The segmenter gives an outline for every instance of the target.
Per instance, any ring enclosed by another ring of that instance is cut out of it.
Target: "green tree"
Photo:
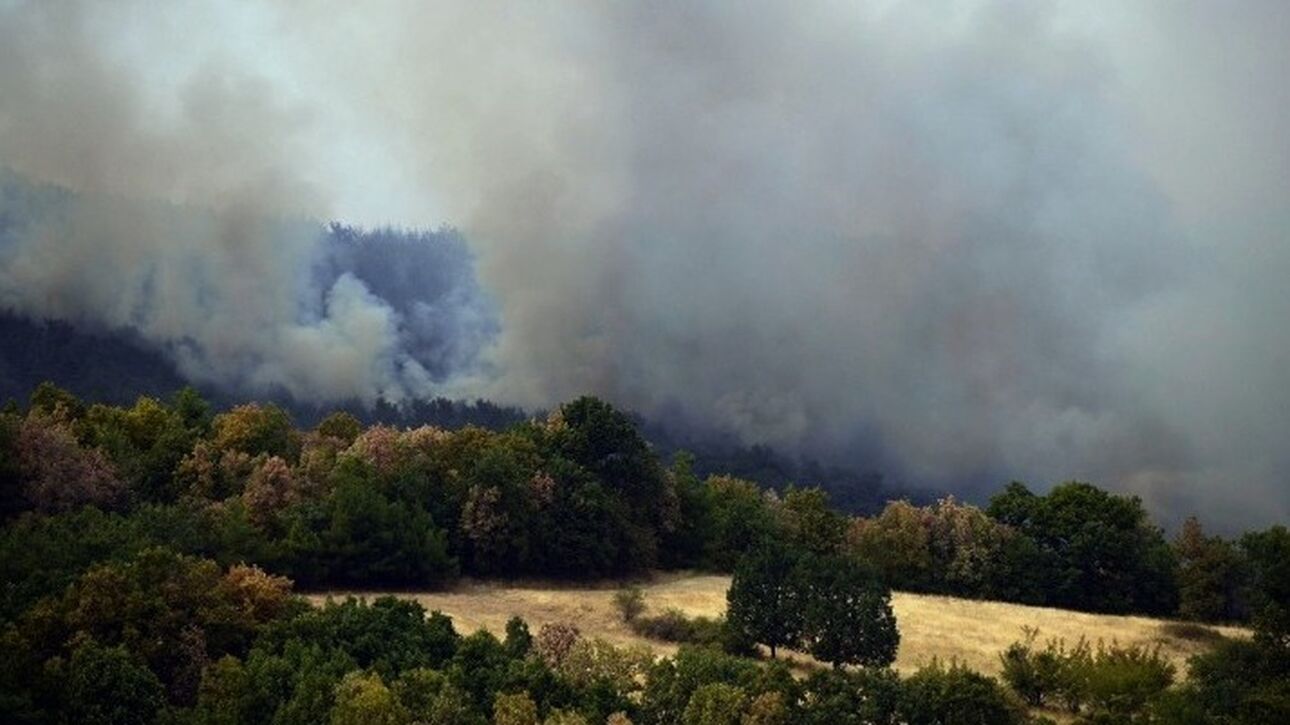
[[[361,422],[351,414],[343,411],[337,411],[327,415],[316,427],[314,431],[320,435],[337,439],[348,445],[352,443],[364,431]]]
[[[453,684],[443,672],[425,668],[418,668],[405,671],[393,687],[400,701],[409,712],[414,722],[427,723],[434,725],[482,725],[484,718],[471,707],[468,694]]]
[[[630,623],[645,611],[646,607],[643,592],[639,586],[634,585],[617,590],[613,597],[613,603],[624,623]]]
[[[504,646],[508,655],[514,658],[524,658],[533,648],[533,637],[525,621],[518,616],[512,616],[507,622],[505,629],[505,635]]]
[[[253,456],[264,454],[275,456],[294,462],[299,451],[299,434],[294,430],[289,414],[281,408],[272,404],[261,405],[252,403],[238,406],[215,417],[212,424],[214,443],[218,451],[233,450]]]
[[[849,664],[871,667],[884,667],[894,661],[899,641],[899,634],[890,602],[890,591],[873,572],[852,559],[843,557],[819,557],[810,561],[804,576],[801,595],[805,613],[802,630],[808,651],[818,659],[832,664],[836,668]]]
[[[750,683],[757,678],[760,669],[753,661],[732,656],[710,649],[683,645],[673,657],[659,660],[650,669],[642,702],[646,722],[667,723],[680,722],[694,692],[704,685],[715,683],[737,684]]]
[[[799,716],[794,720],[805,725],[868,725],[872,724],[895,725],[904,694],[904,689],[898,675],[889,669],[866,669],[856,671],[828,670],[812,674],[803,685],[802,699],[804,703]]]
[[[846,519],[829,507],[829,495],[822,488],[799,488],[789,486],[780,507],[785,529],[790,541],[795,546],[816,555],[837,554],[843,542],[847,526]]]
[[[29,399],[30,409],[68,422],[77,420],[85,414],[86,406],[82,401],[70,392],[48,381],[39,384],[33,391]]]
[[[288,509],[288,545],[292,553],[292,572],[296,579],[311,583],[323,580],[333,584],[394,585],[432,585],[450,580],[458,574],[457,562],[449,553],[447,531],[438,527],[426,511],[409,503],[389,498],[372,482],[370,469],[355,461],[346,461],[333,476],[334,491],[321,505],[307,504]]]
[[[556,437],[557,448],[563,457],[584,467],[613,490],[621,494],[633,511],[635,521],[656,524],[658,505],[664,491],[664,477],[662,467],[630,419],[608,403],[593,397],[581,397],[560,407]]]
[[[332,725],[403,725],[411,721],[408,711],[377,674],[356,671],[347,674],[336,687],[335,702],[331,709],[329,721]]]
[[[1175,556],[1159,529],[1150,524],[1139,497],[1114,495],[1087,483],[1072,482],[1058,485],[1046,496],[1036,496],[1020,483],[1013,483],[990,501],[989,514],[1031,538],[1046,555],[1044,564],[1054,573],[1050,588],[1050,604],[1091,611],[1169,614],[1176,610],[1178,599]]]
[[[528,694],[524,692],[510,694],[500,694],[495,698],[493,708],[493,725],[539,725],[538,713],[536,705]]]
[[[1251,571],[1250,596],[1257,636],[1266,640],[1273,649],[1290,650],[1290,530],[1280,524],[1263,531],[1250,532],[1242,537],[1240,545]]]
[[[730,626],[750,640],[768,646],[774,659],[780,646],[793,647],[802,641],[806,602],[803,595],[799,570],[801,559],[795,551],[785,546],[768,544],[756,549],[746,555],[736,568],[727,595],[727,620]]]
[[[705,547],[704,558],[706,566],[721,571],[733,571],[745,553],[769,542],[782,542],[775,517],[760,489],[753,483],[727,476],[709,476],[704,486],[709,525]]]
[[[934,659],[930,664],[921,668],[904,682],[904,694],[900,710],[900,721],[909,725],[1020,725],[1028,721],[1023,707],[993,679],[954,663],[947,667]]]
[[[749,700],[746,694],[740,687],[723,683],[711,683],[700,687],[693,692],[683,714],[682,723],[686,725],[739,725]]]
[[[1179,563],[1178,582],[1180,599],[1178,613],[1183,618],[1207,621],[1235,621],[1245,615],[1242,597],[1247,580],[1245,563],[1240,551],[1235,545],[1219,537],[1206,536],[1196,517],[1189,517],[1172,544]]]
[[[124,646],[104,647],[89,639],[79,645],[72,654],[60,694],[65,721],[93,725],[119,725],[151,723],[156,713],[165,702],[163,685],[151,671],[133,657]]]

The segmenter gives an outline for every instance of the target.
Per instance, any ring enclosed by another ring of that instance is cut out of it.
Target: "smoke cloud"
[[[1223,525],[1267,523],[1290,516],[1290,452],[1281,440],[1290,418],[1290,295],[1290,142],[1286,141],[1289,11],[1283,2],[1027,3],[987,0],[957,3],[702,3],[563,7],[441,3],[319,8],[306,4],[96,11],[92,5],[18,4],[0,16],[0,164],[85,195],[55,226],[26,229],[0,272],[0,301],[28,313],[137,327],[208,378],[243,377],[310,397],[479,393],[511,404],[545,405],[589,391],[644,412],[838,460],[865,459],[906,479],[973,493],[1014,477],[1042,484],[1076,476],[1142,495],[1166,518],[1196,511]],[[471,243],[483,288],[497,301],[499,328],[471,284],[416,307],[417,281],[337,262],[308,220],[331,216],[367,223],[455,224]],[[167,203],[205,208],[199,222],[170,220]],[[164,40],[195,26],[201,37]]]

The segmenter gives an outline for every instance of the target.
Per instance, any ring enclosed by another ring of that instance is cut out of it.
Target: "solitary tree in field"
[[[801,595],[805,604],[803,637],[808,650],[817,659],[831,663],[836,668],[848,664],[875,667],[887,666],[894,661],[899,640],[895,617],[890,604],[890,591],[875,574],[854,560],[842,557],[821,557],[812,560],[804,570]]]
[[[730,626],[751,640],[768,646],[774,659],[778,646],[796,646],[801,640],[803,621],[803,607],[798,572],[800,560],[796,553],[784,546],[768,545],[754,550],[745,556],[736,567],[727,597],[728,609],[727,616]]]

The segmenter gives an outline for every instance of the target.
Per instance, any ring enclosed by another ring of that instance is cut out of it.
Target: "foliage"
[[[747,696],[741,688],[723,683],[710,683],[697,688],[691,696],[683,713],[681,722],[687,725],[738,725],[747,706]]]
[[[478,725],[483,722],[483,717],[472,708],[467,694],[453,683],[443,672],[427,668],[415,668],[404,672],[394,684],[393,688],[400,701],[410,714],[414,722],[434,723],[438,725]]]
[[[1221,643],[1211,651],[1194,657],[1189,664],[1189,679],[1173,696],[1155,704],[1162,722],[1195,724],[1218,722],[1245,725],[1290,721],[1290,651],[1265,636],[1251,640],[1231,640]]]
[[[1037,544],[1042,564],[1052,579],[1044,588],[1048,604],[1092,611],[1168,614],[1176,609],[1178,598],[1174,555],[1159,529],[1150,525],[1139,498],[1112,494],[1085,483],[1072,482],[1059,485],[1045,496],[1034,495],[1023,484],[1013,483],[990,501],[989,515],[1019,531]]]
[[[35,510],[44,513],[63,512],[86,505],[113,508],[123,505],[127,490],[107,456],[97,448],[84,449],[78,441],[70,423],[54,414],[38,411],[27,416],[19,426],[14,444],[18,471],[25,483],[21,491],[26,503]]]
[[[336,687],[335,702],[331,710],[329,722],[333,725],[403,725],[411,720],[407,710],[377,674],[353,671],[346,674]]]
[[[513,616],[506,622],[504,646],[507,652],[512,658],[523,658],[530,652],[533,646],[533,638],[525,621],[517,616]]]
[[[809,725],[866,725],[877,723],[895,725],[899,722],[897,715],[905,696],[900,679],[890,669],[866,669],[857,671],[831,670],[817,672],[808,677],[803,686],[801,716],[793,721]]]
[[[766,544],[778,541],[776,519],[761,491],[754,484],[727,476],[713,476],[708,478],[704,486],[705,503],[701,509],[707,514],[704,561],[707,567],[721,571],[732,571],[745,553]]]
[[[1038,707],[1047,703],[1049,699],[1063,689],[1064,669],[1069,658],[1062,642],[1051,639],[1042,650],[1035,647],[1038,630],[1033,628],[1023,628],[1024,640],[1012,643],[1000,656],[1002,678],[1029,706]]]
[[[1235,545],[1219,537],[1206,536],[1199,521],[1194,517],[1188,517],[1172,545],[1179,563],[1178,579],[1179,599],[1178,615],[1183,618],[1206,621],[1236,621],[1246,617],[1245,587],[1248,576],[1245,559]]]
[[[614,594],[613,603],[624,623],[631,623],[645,611],[646,607],[643,593],[639,586],[631,586],[619,590]]]
[[[1012,644],[1001,656],[1004,680],[1031,706],[1059,703],[1073,714],[1083,713],[1088,717],[1129,717],[1141,714],[1173,683],[1174,668],[1154,649],[1139,645],[1131,646],[1099,643],[1095,649],[1082,640],[1069,650],[1063,642],[1050,640],[1042,650],[1034,646],[1037,630],[1027,629],[1024,641]]]
[[[136,661],[124,646],[104,647],[89,639],[73,650],[64,674],[65,689],[60,695],[63,718],[68,722],[85,723],[89,725],[124,725],[130,723],[148,724],[164,703],[163,686],[149,669]]]
[[[843,542],[847,526],[847,520],[830,507],[828,494],[822,488],[800,488],[790,486],[777,510],[787,538],[795,548],[817,555],[837,554]]]
[[[568,623],[555,622],[542,625],[539,630],[535,645],[536,654],[549,666],[557,668],[580,638],[580,633],[577,627]]]
[[[667,471],[628,415],[589,397],[510,429],[368,426],[343,411],[302,433],[279,407],[249,404],[216,414],[193,390],[118,406],[85,403],[54,386],[43,386],[25,411],[11,405],[0,412],[0,708],[6,721],[221,723],[414,722],[480,724],[496,713],[528,722],[806,722],[1013,722],[1017,705],[992,679],[936,662],[903,681],[888,669],[899,638],[890,609],[890,586],[1107,611],[1172,612],[1202,620],[1253,619],[1255,638],[1223,642],[1191,662],[1189,680],[1171,689],[1173,670],[1151,649],[1023,640],[1002,653],[1004,681],[1030,704],[1062,707],[1087,721],[1272,722],[1290,719],[1290,532],[1279,526],[1231,541],[1208,535],[1192,520],[1169,546],[1136,501],[1083,484],[1062,484],[1041,497],[1014,483],[984,510],[948,499],[929,506],[893,501],[877,517],[846,520],[832,509],[823,489],[789,486],[781,497],[750,482],[718,474],[699,479],[692,459],[680,454]],[[508,621],[504,643],[485,631],[461,638],[447,617],[393,597],[310,606],[292,595],[290,577],[306,586],[419,587],[447,585],[459,574],[572,578],[623,577],[659,564],[734,571],[727,620],[687,616],[675,610],[647,614],[639,590],[627,588],[613,596],[623,618],[638,634],[682,644],[676,656],[655,661],[645,650],[583,639],[571,624],[547,624],[534,636],[518,617]],[[797,680],[775,656],[781,646],[801,647],[838,668]],[[755,655],[755,641],[772,648],[768,664],[732,655]]]
[[[616,692],[628,694],[636,691],[653,661],[652,653],[648,648],[639,645],[616,647],[601,639],[580,639],[573,644],[561,659],[556,670],[573,684],[583,686],[599,683],[609,684]]]
[[[526,692],[498,695],[494,702],[492,722],[496,725],[539,725],[537,706]]]
[[[315,428],[315,432],[322,436],[336,439],[347,445],[352,444],[363,431],[363,427],[360,421],[350,413],[343,411],[336,411],[324,418]]]
[[[845,664],[878,667],[890,665],[895,659],[899,636],[890,602],[891,592],[874,574],[852,559],[834,556],[812,559],[804,571],[800,602],[804,607],[805,615],[802,626],[802,636],[807,650],[818,659],[833,664],[835,668]]]
[[[218,451],[238,451],[253,457],[261,453],[294,461],[299,449],[299,435],[294,429],[289,415],[280,407],[270,404],[243,404],[216,416],[212,422],[213,444]]]
[[[1251,570],[1250,596],[1257,633],[1260,638],[1269,640],[1268,645],[1274,649],[1290,649],[1290,529],[1278,524],[1264,531],[1246,533],[1241,540],[1241,548]]]
[[[800,573],[801,559],[797,552],[786,547],[766,544],[749,553],[739,564],[735,570],[727,597],[727,617],[731,627],[751,641],[766,645],[774,658],[779,647],[793,647],[802,641],[806,603],[803,598]]]
[[[751,681],[756,676],[757,666],[749,661],[704,648],[697,648],[683,645],[674,657],[656,662],[650,669],[643,698],[644,722],[666,723],[680,722],[694,692],[703,685],[715,683],[735,683]]]
[[[720,648],[732,654],[752,654],[751,642],[744,637],[741,632],[732,628],[724,618],[688,617],[678,609],[670,608],[658,615],[637,617],[630,624],[632,631],[644,637],[668,642],[685,643]]]
[[[323,606],[306,610],[287,620],[277,621],[265,629],[255,647],[266,653],[284,653],[295,643],[307,643],[313,647],[342,654],[361,668],[370,669],[387,678],[405,670],[420,667],[443,667],[456,653],[460,639],[448,617],[435,611],[429,614],[416,602],[390,597],[381,597],[369,603],[351,597],[342,602],[328,600]]]
[[[905,680],[903,698],[900,707],[901,721],[913,725],[995,725],[1020,724],[1027,721],[1024,709],[1012,696],[993,679],[953,663],[947,666],[935,660]]]

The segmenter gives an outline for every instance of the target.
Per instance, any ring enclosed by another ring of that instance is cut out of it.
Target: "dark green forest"
[[[1230,540],[1207,534],[1194,518],[1172,539],[1151,521],[1140,500],[1074,481],[1040,494],[1011,482],[984,509],[947,499],[926,506],[897,499],[870,517],[845,515],[809,480],[774,489],[727,475],[699,475],[689,454],[662,459],[630,416],[590,396],[505,429],[369,426],[339,411],[302,430],[280,406],[249,403],[217,411],[191,389],[122,406],[89,403],[47,383],[0,413],[2,684],[0,708],[6,722],[606,722],[1010,722],[1025,718],[1018,693],[1033,705],[1044,696],[1034,674],[1063,659],[1019,645],[1005,671],[1010,687],[951,663],[934,663],[905,680],[889,671],[899,637],[889,601],[891,588],[1113,613],[1139,613],[1205,621],[1250,623],[1256,636],[1228,642],[1196,660],[1184,684],[1172,688],[1148,655],[1127,651],[1079,655],[1117,687],[1130,680],[1145,695],[1074,708],[1099,722],[1272,722],[1290,706],[1290,533],[1281,525]],[[663,568],[734,572],[729,614],[714,636],[659,662],[547,627],[533,634],[517,619],[502,642],[485,633],[461,637],[446,617],[394,599],[310,607],[292,591],[337,588],[400,589],[449,587],[459,577],[629,580]],[[807,651],[835,667],[797,678],[773,657],[780,646]],[[755,643],[768,647],[772,662],[757,663]]]

